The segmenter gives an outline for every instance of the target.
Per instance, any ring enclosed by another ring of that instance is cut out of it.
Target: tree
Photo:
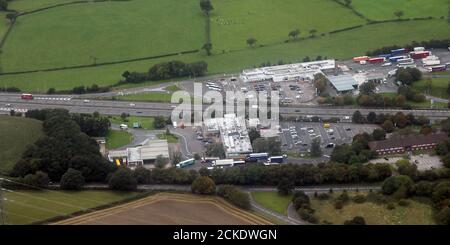
[[[320,138],[316,138],[312,140],[311,144],[310,153],[312,157],[321,157],[322,155],[321,144],[320,146],[321,141]]]
[[[287,195],[291,193],[295,186],[293,180],[290,179],[285,177],[286,178],[282,178],[278,183],[277,187],[278,193],[280,193],[282,195]]]
[[[380,126],[388,133],[392,132],[394,129],[394,125],[391,120],[387,120]]]
[[[327,84],[328,80],[323,74],[319,73],[319,74],[314,75],[314,85],[316,88],[319,94],[320,94],[326,91]]]
[[[294,39],[294,40],[298,38],[297,37],[300,35],[300,31],[299,29],[295,29],[295,30],[290,31],[288,35],[290,37]]]
[[[77,170],[71,168],[70,167],[62,177],[60,183],[61,188],[65,190],[80,190],[83,186],[85,184],[85,180],[81,172]]]
[[[252,143],[257,139],[261,137],[260,132],[255,128],[251,128],[248,132],[250,140],[251,144]]]
[[[15,13],[8,13],[7,12],[6,17],[10,22],[14,22],[17,16],[17,14]]]
[[[344,225],[366,225],[365,219],[363,217],[359,216],[355,216],[352,220],[348,220],[344,222]]]
[[[207,15],[209,15],[210,12],[214,9],[212,4],[210,0],[201,0],[200,3],[200,7],[203,12]]]
[[[255,38],[251,37],[246,40],[248,41],[246,41],[249,46],[253,47],[254,45],[255,43],[256,45],[257,40]]]
[[[149,184],[151,181],[151,171],[142,166],[138,166],[133,172],[133,176],[136,180],[138,185],[139,184]]]
[[[162,129],[167,126],[167,121],[165,117],[161,116],[156,116],[154,119],[154,125],[156,129]]]
[[[394,14],[399,20],[404,14],[404,12],[400,10],[399,11],[395,11]]]
[[[0,9],[1,11],[5,11],[8,10],[8,1],[6,0],[0,0]]]
[[[368,95],[373,94],[376,88],[376,84],[372,82],[367,82],[365,83],[364,83],[359,86],[359,90],[361,93],[362,94]]]
[[[38,171],[34,174],[29,174],[24,177],[23,182],[27,185],[33,186],[41,188],[47,188],[49,183],[49,178],[47,174],[41,171]]]
[[[129,191],[133,191],[137,189],[137,180],[135,179],[131,170],[127,168],[121,168],[114,172],[109,180],[109,186],[112,190]]]
[[[155,166],[158,168],[165,168],[166,164],[167,166],[168,161],[169,160],[161,155],[158,155],[155,161]]]
[[[404,192],[401,194],[407,195],[411,193],[413,189],[414,185],[414,183],[410,177],[408,176],[403,175],[399,175],[397,176],[393,176],[388,178],[383,182],[382,187],[382,192],[385,194],[389,195],[393,194],[398,191]]]
[[[311,29],[309,32],[309,33],[311,37],[315,37],[315,36],[317,32],[317,30],[315,29]]]
[[[216,189],[215,183],[214,182],[210,177],[204,176],[200,176],[194,180],[191,186],[191,191],[195,194],[208,195],[212,195],[215,193]]]
[[[344,0],[344,2],[345,6],[350,7],[351,3],[352,5],[352,0]]]
[[[206,52],[209,57],[211,55],[212,45],[211,43],[206,43],[202,46],[202,50],[203,48]]]
[[[125,121],[128,116],[128,114],[124,112],[120,114],[122,115],[120,116],[123,122],[124,121]]]
[[[369,114],[367,116],[367,122],[373,124],[374,124],[377,118],[377,116],[375,112],[369,112]]]
[[[178,151],[177,151],[173,153],[172,158],[172,165],[174,165],[174,166],[180,162],[182,161],[182,156],[180,152]]]
[[[382,129],[375,129],[372,134],[373,139],[377,141],[382,140],[384,140],[386,137],[386,132]]]
[[[353,114],[352,118],[352,122],[355,123],[360,124],[364,123],[364,118],[361,113],[360,111],[355,111]]]
[[[214,157],[225,158],[225,152],[223,146],[223,144],[219,143],[211,143],[213,144],[209,144],[206,148],[205,154],[210,157]]]

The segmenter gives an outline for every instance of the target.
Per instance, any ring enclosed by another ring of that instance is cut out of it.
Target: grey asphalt
[[[0,104],[11,104],[11,108],[22,109],[27,109],[60,108],[66,109],[74,113],[89,113],[98,112],[105,115],[119,115],[125,112],[135,116],[170,116],[173,109],[174,105],[166,103],[153,103],[135,102],[135,106],[131,106],[130,102],[116,101],[92,100],[85,102],[81,99],[59,100],[52,99],[44,100],[40,98],[48,98],[46,95],[35,95],[35,100],[22,100],[19,94],[3,94],[0,94]],[[450,110],[445,109],[429,110],[410,110],[388,109],[344,108],[309,106],[294,106],[292,107],[280,107],[280,114],[285,115],[307,116],[310,115],[326,118],[350,116],[358,109],[364,116],[372,111],[377,113],[394,114],[398,112],[402,112],[406,114],[411,113],[417,116],[425,116],[431,119],[445,119],[450,116]],[[193,105],[192,109],[202,110],[208,107],[208,105]],[[72,98],[69,96],[55,96],[50,98]]]

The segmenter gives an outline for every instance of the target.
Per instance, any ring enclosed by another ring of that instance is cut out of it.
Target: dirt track
[[[242,225],[246,225],[250,224],[259,225],[272,224],[271,222],[261,217],[237,208],[220,198],[207,196],[198,196],[186,194],[160,193],[135,201],[110,208],[82,215],[55,223],[53,224],[62,225],[75,225],[79,224],[88,225],[117,225],[121,224],[128,225],[198,225],[202,224],[207,225]]]

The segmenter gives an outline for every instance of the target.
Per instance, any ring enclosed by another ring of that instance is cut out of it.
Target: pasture
[[[43,136],[42,127],[42,122],[37,120],[18,117],[0,116],[0,172],[8,172],[12,169],[14,165],[21,157],[23,153],[28,145],[32,144],[42,136]]]
[[[385,23],[366,25],[365,20],[355,15],[348,9],[332,1],[285,0],[281,1],[257,0],[247,0],[241,1],[231,0],[223,1],[213,0],[214,9],[211,14],[212,56],[207,56],[204,51],[196,53],[124,63],[56,71],[9,75],[0,75],[0,86],[15,86],[27,91],[44,92],[51,87],[60,90],[71,89],[76,86],[96,84],[102,86],[113,85],[119,81],[124,70],[145,72],[154,64],[171,60],[180,60],[186,62],[205,60],[208,64],[208,74],[235,72],[269,62],[273,64],[280,62],[300,62],[307,56],[314,59],[318,56],[341,59],[345,59],[364,54],[368,51],[384,46],[409,44],[413,41],[449,38],[450,32],[446,19]],[[6,72],[76,65],[82,65],[158,55],[200,48],[205,40],[204,17],[200,10],[196,0],[181,1],[134,0],[125,2],[108,2],[73,5],[55,8],[20,17],[5,44],[1,58],[2,71]],[[437,0],[440,8],[424,0],[415,1],[422,3],[423,10],[408,0],[398,0],[405,4],[405,18],[413,14],[409,8],[434,16],[440,16],[443,9],[448,10],[448,2]],[[382,13],[390,17],[397,9],[396,5],[380,4],[378,14]],[[355,8],[362,12],[365,6],[370,6],[373,1],[353,0]],[[286,42],[289,32],[298,27],[300,31],[299,40]],[[361,28],[329,35],[330,31],[353,26],[363,24]],[[259,40],[254,47],[249,47],[245,40],[251,36]],[[303,40],[313,28],[317,31],[317,37]],[[64,21],[53,21],[63,17]],[[140,86],[140,84],[130,84],[129,86]],[[35,2],[48,1],[52,0],[40,0]],[[388,17],[376,17],[382,19]],[[382,2],[387,0],[376,0]]]
[[[123,147],[131,143],[133,139],[132,135],[127,132],[128,131],[114,130],[110,130],[107,135],[106,138],[106,143],[107,149],[115,149]]]
[[[9,60],[3,64],[3,71],[29,70],[90,64],[123,60],[141,57],[156,56],[165,54],[198,49],[202,46],[204,36],[202,15],[198,10],[198,1],[194,0],[179,1],[175,0],[162,1],[158,0],[134,0],[132,1],[113,1],[71,5],[51,9],[19,17],[3,48],[2,60]]]
[[[403,11],[405,15],[401,18],[422,18],[431,16],[437,18],[443,16],[447,16],[448,12],[449,0],[394,0],[396,1],[388,0],[352,0],[352,6],[358,11],[370,19],[375,20],[383,20],[394,19],[398,18],[394,14],[394,12],[399,11]]]
[[[226,1],[214,0],[213,4],[216,10],[211,14],[211,21],[212,41],[215,46],[216,53],[219,52],[245,48],[247,47],[246,40],[250,37],[256,38],[258,41],[256,45],[262,44],[264,45],[276,43],[282,43],[289,38],[287,33],[298,28],[300,31],[300,37],[310,36],[309,31],[313,29],[317,30],[317,34],[365,23],[364,20],[351,13],[351,11],[331,1],[325,0],[285,0],[281,1],[263,0],[230,0]]]
[[[446,99],[450,98],[448,91],[448,86],[450,83],[450,78],[432,78],[432,84],[430,94],[433,96]],[[427,79],[423,79],[412,84],[412,87],[418,91],[426,91],[427,89]]]

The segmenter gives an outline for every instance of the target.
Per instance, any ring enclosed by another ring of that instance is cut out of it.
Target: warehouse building
[[[156,158],[160,155],[165,158],[169,159],[169,151],[168,144],[167,140],[148,140],[144,142],[143,141],[142,145],[135,147],[131,147],[123,150],[111,151],[109,152],[108,157],[109,161],[116,163],[116,165],[125,165],[131,168],[134,168],[138,166],[143,166],[147,168],[153,168]]]
[[[323,60],[321,61],[317,61],[284,65],[265,67],[245,70],[241,73],[240,77],[242,81],[247,82],[258,82],[265,81],[280,82],[287,81],[308,80],[312,80],[315,74],[320,73],[323,71],[335,69],[336,65],[335,60]]]
[[[327,76],[328,80],[329,80],[331,85],[335,88],[338,93],[343,93],[353,91],[357,89],[358,89],[358,83],[355,78],[351,75],[350,75],[344,74],[346,75],[331,76]]]
[[[369,143],[369,148],[374,151],[379,155],[398,154],[420,150],[429,150],[433,149],[440,143],[448,139],[447,134],[443,133],[436,133],[438,134],[421,135],[417,136],[417,135],[388,139],[380,141],[374,141]]]

